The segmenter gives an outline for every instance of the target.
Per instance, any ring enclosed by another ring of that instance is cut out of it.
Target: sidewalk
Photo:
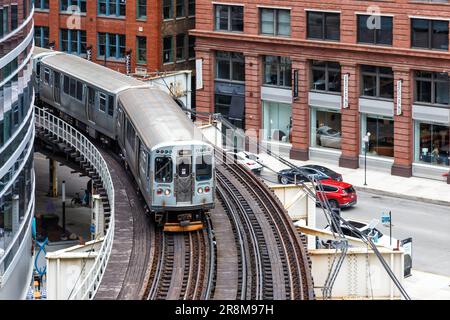
[[[407,278],[403,280],[403,284],[406,291],[408,293],[412,300],[450,300],[450,277],[443,276],[419,271],[415,270],[412,270],[412,276]]]
[[[302,161],[287,159],[292,163],[299,166],[310,164],[316,164],[323,165],[333,170],[342,174],[344,181],[352,184],[356,189],[379,194],[412,200],[437,204],[440,205],[450,205],[450,186],[443,181],[414,177],[409,178],[394,176],[387,172],[371,170],[367,168],[367,186],[364,186],[364,168],[352,169],[340,167],[335,165],[318,161]],[[266,165],[277,171],[287,167],[265,153],[259,155]]]

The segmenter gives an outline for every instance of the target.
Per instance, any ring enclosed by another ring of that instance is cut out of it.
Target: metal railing
[[[89,270],[82,270],[81,275],[76,283],[74,288],[68,298],[78,300],[93,299],[104,274],[110,255],[114,238],[115,210],[114,189],[111,176],[106,163],[103,157],[97,149],[86,137],[73,127],[61,119],[39,107],[35,106],[35,126],[45,129],[54,134],[60,139],[77,150],[83,158],[91,164],[97,172],[102,182],[104,188],[107,194],[111,209],[111,213],[109,225],[105,235],[102,239],[103,241],[94,263]]]

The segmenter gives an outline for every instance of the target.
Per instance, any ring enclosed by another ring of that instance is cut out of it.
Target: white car
[[[253,172],[256,174],[260,174],[264,166],[260,165],[261,161],[258,156],[252,153],[246,151],[242,151],[237,153],[231,152],[226,152],[231,156],[232,156],[236,155],[237,159],[237,163],[243,166],[248,170]]]
[[[375,228],[379,221],[375,219],[368,224],[363,222],[351,220],[347,220],[348,223],[357,229],[362,233],[366,235],[371,235],[374,243],[388,248],[397,248],[397,239],[391,238],[387,235],[385,235],[379,230]],[[359,238],[349,227],[341,223],[341,229],[345,236],[349,236]],[[325,227],[325,230],[331,230],[329,225]]]

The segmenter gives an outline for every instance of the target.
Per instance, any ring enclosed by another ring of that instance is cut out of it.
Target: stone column
[[[255,149],[256,144],[259,140],[260,136],[260,129],[262,129],[262,113],[261,90],[262,68],[261,57],[254,53],[248,52],[244,52],[245,60],[245,115],[244,113],[245,121],[245,127],[247,138],[246,145],[246,149]],[[249,144],[248,138],[253,142]],[[252,152],[257,152],[257,150],[249,150]]]
[[[394,68],[394,163],[391,169],[391,174],[399,176],[408,177],[412,177],[412,167],[414,147],[413,140],[414,134],[412,116],[412,98],[413,94],[412,81],[412,75],[409,69]],[[397,81],[402,80],[401,91],[401,114],[397,115]]]
[[[344,97],[344,75],[349,74],[348,87],[348,107],[344,109],[344,102],[342,102],[341,117],[342,121],[341,126],[342,130],[341,149],[342,153],[338,163],[342,167],[355,169],[359,167],[360,126],[359,125],[359,83],[360,83],[358,66],[356,64],[346,63],[341,63],[342,83],[342,97]]]
[[[59,3],[61,1],[55,0],[50,0],[49,3],[49,10],[48,19],[50,23],[49,24],[49,43],[55,42],[53,43],[55,44],[53,48],[55,50],[60,50],[59,35],[60,30],[60,26]],[[66,28],[65,25],[64,28]]]
[[[293,58],[292,63],[292,88],[294,91],[294,71],[298,69],[298,98],[293,98],[292,107],[292,132],[291,139],[292,147],[290,153],[290,158],[305,161],[309,159],[310,122],[308,97],[310,84],[309,61],[305,58]]]

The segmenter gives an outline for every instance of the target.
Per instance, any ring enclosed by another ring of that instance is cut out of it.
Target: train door
[[[191,202],[192,200],[193,181],[192,174],[192,157],[191,150],[179,150],[177,158],[176,177],[176,181],[175,189],[177,200],[177,202]]]
[[[117,117],[116,121],[117,121],[116,129],[118,140],[120,146],[124,146],[124,116],[122,106],[121,108],[120,103],[118,107]]]
[[[147,195],[149,191],[149,177],[147,172],[148,164],[147,162],[148,158],[148,154],[146,149],[142,143],[141,141],[140,144],[139,165],[139,173],[141,186],[146,189]]]
[[[89,121],[95,122],[93,118],[93,117],[95,110],[95,89],[89,86],[87,86],[87,117]]]
[[[60,91],[61,87],[60,82],[61,74],[58,72],[54,71],[54,75],[53,80],[54,78],[54,84],[53,88],[54,90],[54,100],[56,103],[61,104],[61,95]]]

